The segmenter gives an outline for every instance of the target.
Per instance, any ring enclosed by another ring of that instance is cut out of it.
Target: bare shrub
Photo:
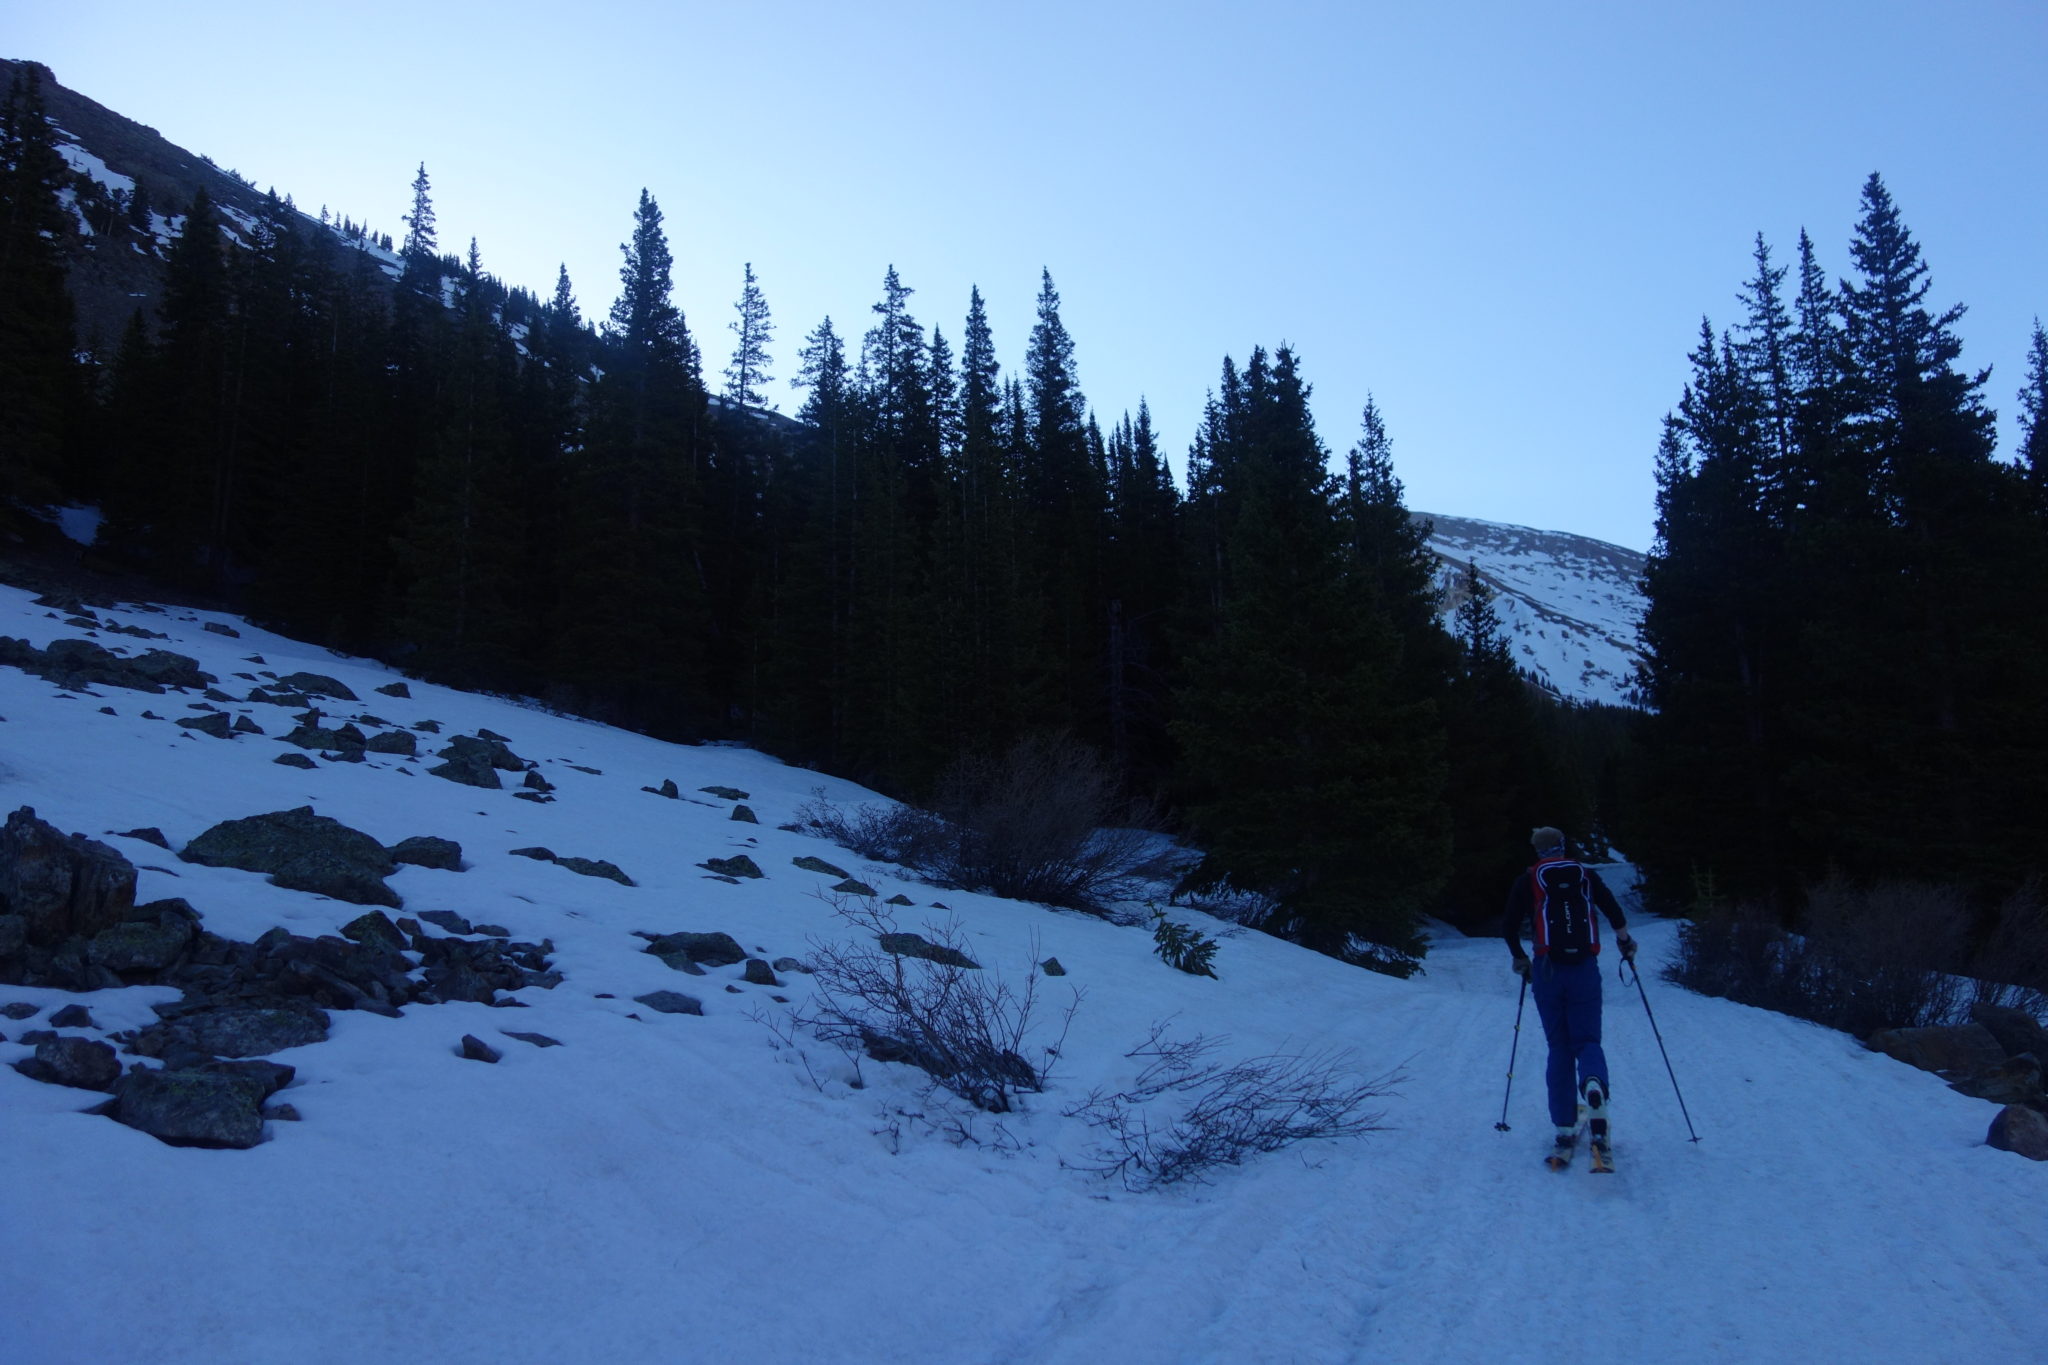
[[[1114,774],[1093,750],[1064,734],[1027,736],[998,758],[968,757],[956,763],[938,785],[930,811],[893,803],[860,805],[849,813],[818,797],[799,811],[799,823],[865,858],[902,865],[933,881],[998,896],[1102,913],[1162,872],[1150,808],[1119,796]]]
[[[1965,982],[1956,974],[1966,959],[1969,909],[1963,894],[1949,888],[1899,881],[1860,888],[1837,876],[1810,889],[1800,933],[1786,932],[1772,912],[1759,905],[1702,905],[1681,932],[1679,954],[1665,975],[1690,989],[1797,1016],[1862,1036],[1883,1028],[1945,1024],[1963,1015]]]
[[[1997,907],[1986,934],[1971,959],[1970,974],[1973,978],[1973,1003],[2023,1008],[2038,1018],[2048,1019],[2048,900],[2044,900],[2040,882],[2029,882],[2013,892]]]
[[[1017,989],[997,972],[972,965],[956,922],[925,926],[930,945],[940,951],[927,958],[883,949],[883,938],[898,934],[893,921],[874,901],[834,897],[834,910],[862,936],[852,941],[813,944],[813,994],[810,1010],[796,1020],[820,1039],[883,1062],[904,1062],[922,1069],[936,1085],[988,1113],[1011,1113],[1019,1093],[1042,1091],[1082,996],[1077,989],[1059,1019],[1057,1036],[1048,1044],[1031,1049],[1042,976],[1034,963]]]
[[[1368,1080],[1351,1071],[1346,1055],[1334,1053],[1276,1054],[1226,1063],[1215,1058],[1225,1039],[1170,1039],[1161,1023],[1127,1057],[1148,1059],[1132,1086],[1118,1091],[1097,1090],[1064,1112],[1104,1131],[1107,1139],[1084,1169],[1120,1179],[1127,1189],[1140,1192],[1188,1181],[1205,1184],[1213,1170],[1305,1141],[1350,1138],[1381,1130],[1381,1114],[1365,1112],[1369,1102],[1388,1094],[1401,1078],[1398,1072]]]

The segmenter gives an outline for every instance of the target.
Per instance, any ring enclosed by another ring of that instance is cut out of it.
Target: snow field
[[[945,1362],[1957,1361],[2038,1353],[2048,1266],[2048,1169],[1982,1145],[1993,1108],[1816,1026],[1674,989],[1656,977],[1676,926],[1638,922],[1648,989],[1702,1143],[1690,1145],[1637,993],[1606,978],[1619,1174],[1545,1172],[1541,1029],[1525,1014],[1508,1134],[1497,1133],[1516,995],[1500,942],[1441,937],[1416,980],[1377,977],[1251,932],[1224,938],[1215,982],[1168,970],[1144,930],[921,885],[779,825],[809,799],[875,800],[860,788],[741,749],[677,747],[511,703],[415,683],[410,702],[373,693],[396,674],[204,613],[99,612],[170,634],[164,642],[100,633],[106,646],[190,653],[240,696],[239,672],[322,672],[353,687],[362,703],[318,703],[330,719],[440,720],[444,736],[494,728],[559,788],[545,807],[423,775],[432,758],[282,768],[275,738],[183,735],[168,722],[197,698],[118,691],[65,700],[45,681],[0,668],[0,813],[28,804],[61,829],[106,839],[142,867],[139,899],[185,896],[220,934],[332,933],[362,908],[269,886],[259,874],[199,867],[108,831],[158,825],[177,847],[219,820],[308,804],[387,843],[431,833],[463,844],[464,872],[406,867],[389,880],[410,913],[443,908],[554,946],[561,987],[517,993],[527,1007],[409,1006],[401,1019],[335,1011],[330,1041],[277,1054],[300,1075],[279,1097],[304,1115],[247,1152],[178,1149],[81,1111],[101,1098],[0,1072],[0,1315],[9,1363],[358,1361]],[[722,930],[771,960],[847,935],[797,856],[813,853],[914,902],[900,928],[956,915],[973,954],[994,971],[1057,955],[1072,975],[1041,983],[1047,1030],[1074,986],[1085,994],[1047,1092],[1000,1121],[926,1094],[917,1072],[863,1061],[864,1088],[832,1049],[807,1046],[816,1079],[750,1015],[802,1005],[810,979],[728,993],[738,967],[686,978],[645,953],[631,931]],[[1402,1071],[1378,1135],[1266,1156],[1201,1186],[1136,1196],[1080,1170],[1097,1136],[1060,1110],[1138,1069],[1123,1053],[1169,1016],[1177,1033],[1229,1037],[1228,1056],[1342,1047],[1365,1075]],[[85,1002],[104,1031],[146,1024],[166,987],[81,994],[0,986],[0,1001]],[[83,633],[0,587],[0,630],[39,645]],[[619,864],[633,888],[508,854],[528,844]],[[696,863],[746,851],[768,875],[736,886],[708,879]],[[658,988],[699,996],[705,1017],[656,1015],[631,997]],[[741,787],[762,824],[735,823],[706,785]],[[503,1051],[494,1067],[455,1055],[465,1031]],[[237,704],[275,737],[291,728],[287,710]],[[559,1038],[546,1050],[500,1035],[507,1028]],[[685,801],[642,793],[671,776]]]

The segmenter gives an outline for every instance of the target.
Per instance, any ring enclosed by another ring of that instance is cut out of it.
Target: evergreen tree
[[[2020,452],[2020,466],[2033,493],[2036,510],[2048,515],[2048,333],[2037,318],[2032,331],[2026,386],[2018,393],[2022,414]]]
[[[1431,702],[1402,700],[1400,631],[1362,576],[1350,571],[1326,453],[1315,433],[1295,358],[1285,347],[1271,359],[1256,349],[1241,377],[1228,365],[1205,440],[1202,496],[1214,502],[1221,526],[1219,591],[1212,629],[1190,653],[1174,729],[1198,795],[1191,812],[1207,849],[1189,887],[1224,885],[1265,894],[1279,907],[1267,927],[1311,946],[1405,973],[1420,950],[1419,919],[1441,882],[1449,838],[1443,800],[1443,730]]]
[[[0,109],[0,483],[22,504],[48,503],[59,497],[68,450],[83,407],[84,390],[73,355],[74,316],[66,285],[63,246],[69,235],[58,197],[68,180],[67,169],[55,146],[42,94],[43,67],[22,62]],[[0,519],[13,516],[12,506],[0,507]]]
[[[749,262],[745,265],[742,295],[736,305],[737,319],[729,324],[737,339],[732,357],[724,373],[727,382],[725,397],[727,402],[739,406],[768,407],[762,389],[769,381],[770,358],[767,349],[773,330],[769,308]]]
[[[412,209],[402,218],[407,230],[399,253],[404,263],[403,280],[409,288],[422,293],[438,293],[441,278],[435,214],[432,204],[429,176],[422,161],[412,184]]]

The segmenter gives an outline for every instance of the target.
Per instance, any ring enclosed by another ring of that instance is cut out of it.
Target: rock
[[[698,789],[703,792],[723,799],[735,801],[743,801],[749,799],[749,792],[726,786],[708,786]]]
[[[651,787],[642,787],[644,791],[671,799],[680,799],[680,792],[676,783],[671,779],[664,779],[659,788]]]
[[[435,925],[452,934],[468,935],[474,932],[470,922],[465,918],[453,912],[443,911],[425,911],[420,913],[419,918]]]
[[[466,1059],[495,1064],[501,1059],[501,1053],[473,1035],[466,1034],[462,1036],[459,1052]]]
[[[296,672],[277,679],[278,685],[309,695],[354,702],[360,699],[350,689],[333,678],[308,672]]]
[[[2048,1063],[2048,1029],[2024,1010],[1977,1003],[1971,1010],[1971,1019],[1988,1030],[2010,1058],[2024,1053]]]
[[[473,930],[477,935],[501,939],[510,939],[510,930],[503,926],[492,924],[478,923]]]
[[[113,1048],[104,1042],[70,1037],[56,1037],[37,1042],[34,1056],[17,1063],[15,1069],[31,1079],[75,1088],[106,1092],[111,1091],[121,1075],[121,1065]]]
[[[218,622],[205,622],[203,628],[206,632],[226,636],[232,638],[240,638],[240,632],[232,627]]]
[[[360,753],[367,741],[360,730],[350,724],[336,729],[325,729],[316,725],[303,723],[283,737],[283,741],[305,749],[334,753]]]
[[[615,865],[607,861],[565,856],[555,860],[558,865],[582,875],[605,878],[629,887],[636,886],[635,882]]]
[[[2024,1053],[2004,1059],[1999,1065],[1952,1082],[1951,1088],[1963,1094],[2003,1105],[2022,1105],[2038,1108],[2048,1108],[2048,1095],[2044,1095],[2042,1065],[2033,1055]]]
[[[652,940],[645,952],[662,957],[679,953],[694,963],[720,966],[738,964],[746,960],[748,955],[735,939],[723,932],[679,932],[660,936]]]
[[[774,960],[771,965],[775,972],[797,972],[810,974],[813,970],[797,958],[785,956]]]
[[[297,1122],[302,1121],[302,1116],[291,1103],[284,1103],[262,1111],[262,1117],[267,1120]]]
[[[883,950],[895,955],[930,961],[939,965],[976,969],[981,965],[957,950],[930,941],[917,934],[908,932],[895,932],[878,935],[878,941]]]
[[[2033,1109],[2018,1105],[2008,1105],[1995,1116],[1988,1131],[1986,1141],[1993,1148],[2018,1154],[2035,1161],[2048,1161],[2048,1117]]]
[[[65,835],[36,817],[32,807],[24,806],[12,813],[0,829],[0,914],[22,917],[26,943],[46,947],[74,937],[89,937],[120,922],[134,904],[136,868],[110,846],[77,834]]]
[[[548,804],[556,800],[553,796],[530,790],[520,790],[512,793],[514,799],[518,799],[537,804]]]
[[[52,1028],[99,1028],[90,1012],[84,1005],[73,1003],[65,1006],[50,1015],[47,1022]]]
[[[312,759],[301,753],[281,754],[273,760],[276,764],[310,770],[316,768],[317,764]]]
[[[851,878],[848,878],[829,888],[833,893],[872,898],[878,894],[875,888],[864,882]]]
[[[706,974],[686,953],[678,952],[655,954],[672,969],[689,975],[702,976]]]
[[[310,806],[219,823],[188,843],[178,856],[186,862],[268,873],[272,884],[289,889],[306,891],[353,903],[398,908],[403,902],[382,880],[395,869],[383,846],[370,836],[314,812]]]
[[[249,1077],[197,1071],[164,1071],[137,1067],[119,1084],[113,1116],[121,1123],[147,1133],[171,1145],[246,1149],[260,1143],[262,1134],[261,1104],[266,1096],[261,1082]]]
[[[766,876],[752,860],[744,854],[729,858],[710,858],[700,865],[717,874],[728,876],[754,878],[758,879]]]
[[[1040,970],[1046,977],[1059,977],[1067,974],[1066,970],[1056,957],[1049,957],[1040,964]]]
[[[492,743],[507,744],[511,742],[509,737],[499,734],[486,728],[479,728],[476,735],[481,739]]]
[[[555,790],[554,786],[537,770],[528,770],[522,780],[522,787],[532,791],[546,793]]]
[[[736,805],[730,817],[734,821],[758,824],[759,820],[755,814],[747,805]]]
[[[403,840],[388,851],[393,863],[414,865],[440,870],[461,871],[462,849],[457,841],[431,836],[414,836]]]
[[[635,1001],[659,1012],[672,1014],[703,1015],[702,1003],[694,997],[673,991],[661,990],[634,997]]]
[[[511,856],[518,856],[530,858],[546,862],[557,862],[557,856],[549,849],[539,846],[509,850]]]
[[[170,1047],[183,1046],[212,1057],[238,1058],[263,1056],[285,1049],[324,1041],[328,1037],[329,1017],[325,1011],[300,1001],[278,1001],[264,1005],[230,1005],[209,1007],[183,1013],[145,1030],[138,1040],[137,1050],[147,1055],[160,1055]]]
[[[262,1059],[243,1059],[208,1062],[194,1069],[208,1073],[241,1077],[255,1082],[262,1087],[262,1096],[265,1100],[290,1084],[297,1073],[293,1066]]]
[[[849,878],[851,874],[845,870],[817,857],[806,855],[792,859],[793,865],[802,870],[843,879]]]
[[[748,958],[745,963],[743,978],[748,984],[775,987],[780,987],[783,983],[777,979],[769,963],[759,958]]]
[[[256,735],[260,736],[266,733],[261,726],[245,715],[236,716],[232,729],[234,733]]]
[[[341,928],[342,936],[354,942],[381,946],[392,952],[403,952],[408,946],[408,940],[392,921],[382,912],[373,910],[359,916]]]
[[[133,659],[122,658],[91,640],[65,639],[52,642],[46,649],[36,650],[24,641],[0,639],[0,663],[10,663],[70,691],[100,685],[161,694],[167,688],[203,689],[218,679],[199,670],[196,659],[154,648]]]
[[[375,689],[377,693],[401,699],[410,699],[411,695],[407,682],[399,681],[381,686]]]
[[[461,784],[492,790],[502,790],[502,784],[496,771],[488,761],[474,753],[466,753],[459,757],[451,758],[437,766],[427,769],[428,774]]]
[[[1920,1069],[1960,1077],[1967,1077],[1997,1067],[2005,1058],[2005,1052],[1991,1032],[1980,1023],[1966,1025],[1892,1029],[1873,1034],[1866,1042],[1871,1048]]]
[[[504,1035],[530,1044],[540,1048],[562,1046],[560,1041],[542,1033],[507,1030],[500,1030]]]
[[[128,838],[153,844],[168,851],[170,847],[168,840],[161,830],[154,827],[143,827],[127,831],[113,832],[114,836]]]
[[[25,1020],[36,1015],[42,1007],[26,1001],[14,1001],[0,1006],[0,1016],[15,1021]]]
[[[177,723],[184,730],[222,739],[231,738],[231,723],[228,715],[214,712],[180,717]]]
[[[430,719],[418,721],[412,728],[417,732],[432,734],[440,734],[442,727],[438,721]]]
[[[409,757],[417,756],[418,748],[416,736],[408,730],[389,730],[369,738],[365,746],[368,752],[383,754],[393,754]]]
[[[910,906],[915,903],[906,895],[899,893],[887,899],[884,904],[895,906]]]
[[[196,933],[197,916],[181,899],[152,905],[181,907],[185,913],[163,913],[147,921],[131,919],[101,932],[88,942],[87,951],[89,961],[117,973],[157,973],[171,967],[192,941]]]

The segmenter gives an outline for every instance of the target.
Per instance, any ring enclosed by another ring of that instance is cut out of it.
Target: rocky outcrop
[[[273,885],[311,892],[354,903],[399,907],[403,902],[382,880],[396,869],[382,845],[370,836],[327,817],[318,816],[310,806],[222,822],[188,843],[178,856],[186,862],[268,873]]]
[[[162,1070],[138,1067],[120,1081],[112,1116],[121,1123],[147,1133],[171,1145],[239,1149],[253,1147],[262,1140],[262,1104],[268,1093],[262,1081],[248,1075],[198,1070]]]
[[[202,689],[217,681],[216,676],[200,671],[196,659],[155,648],[133,658],[123,657],[88,639],[61,639],[39,651],[22,640],[0,636],[0,663],[15,666],[73,692],[102,685],[159,694],[171,689]]]
[[[721,876],[759,879],[766,876],[748,855],[742,854],[727,858],[709,858],[700,865]]]
[[[23,806],[12,813],[0,829],[0,918],[19,918],[21,934],[28,945],[50,946],[75,937],[90,937],[120,922],[134,903],[136,869],[127,859],[107,845],[78,834],[65,835]],[[0,926],[0,942],[9,935]]]
[[[693,964],[719,966],[739,964],[747,960],[748,954],[734,938],[724,932],[680,932],[651,937],[645,952],[666,960],[672,956],[679,956]]]
[[[956,949],[932,942],[915,933],[907,932],[893,932],[878,935],[878,943],[884,951],[895,955],[929,961],[938,965],[974,969],[979,969],[980,965]]]
[[[456,736],[436,755],[445,761],[427,772],[432,775],[463,784],[494,790],[503,788],[497,772],[524,772],[529,765],[513,753],[500,738],[481,734],[473,736]]]
[[[277,685],[302,694],[352,702],[360,700],[353,691],[333,678],[308,672],[296,672],[277,679]]]

